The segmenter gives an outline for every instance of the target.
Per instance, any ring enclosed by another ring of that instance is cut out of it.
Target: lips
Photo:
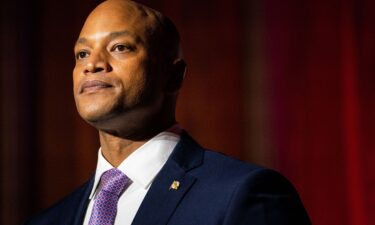
[[[80,93],[90,92],[94,92],[98,90],[107,88],[114,87],[110,84],[102,81],[96,80],[92,80],[90,81],[86,81],[82,84],[80,89]]]

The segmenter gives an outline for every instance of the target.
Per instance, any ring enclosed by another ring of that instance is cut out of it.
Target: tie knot
[[[119,170],[115,168],[108,170],[102,174],[100,182],[101,188],[101,189],[107,192],[113,193],[114,194],[118,196],[123,191],[125,186],[128,181],[129,180],[127,176]]]

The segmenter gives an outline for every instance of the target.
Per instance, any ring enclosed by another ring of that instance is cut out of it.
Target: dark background
[[[144,3],[159,10],[173,19],[179,28],[188,68],[188,72],[178,105],[178,119],[182,126],[203,145],[235,157],[279,170],[295,184],[315,225],[364,225],[375,224],[375,163],[375,93],[374,89],[375,75],[375,1],[369,0],[199,0],[143,0]],[[1,143],[0,150],[0,224],[18,224],[34,213],[58,200],[88,179],[95,169],[97,152],[99,145],[96,131],[84,123],[76,113],[72,92],[72,69],[74,65],[73,46],[86,16],[99,1],[79,0],[51,1],[43,0],[21,0],[1,2],[1,40],[0,67],[1,71],[0,126]]]

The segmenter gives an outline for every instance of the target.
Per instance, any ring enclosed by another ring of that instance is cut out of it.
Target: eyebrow
[[[109,33],[109,35],[108,35],[110,39],[112,39],[116,38],[120,36],[130,36],[137,40],[138,41],[139,41],[139,37],[130,32],[130,31],[125,30],[123,31],[117,31]],[[86,44],[88,43],[88,39],[84,37],[80,37],[76,42],[75,45],[80,44]]]
[[[111,32],[109,35],[111,39],[121,36],[133,36],[131,37],[136,38],[136,36],[132,33],[128,31],[124,30],[126,31],[123,31]]]

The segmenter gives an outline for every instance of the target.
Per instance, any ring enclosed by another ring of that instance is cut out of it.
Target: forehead
[[[89,39],[92,38],[97,39],[104,36],[118,32],[126,32],[146,42],[148,38],[157,25],[157,19],[155,14],[149,10],[137,5],[127,4],[126,2],[112,1],[112,3],[99,5],[88,17],[80,33],[80,38],[85,38]]]

